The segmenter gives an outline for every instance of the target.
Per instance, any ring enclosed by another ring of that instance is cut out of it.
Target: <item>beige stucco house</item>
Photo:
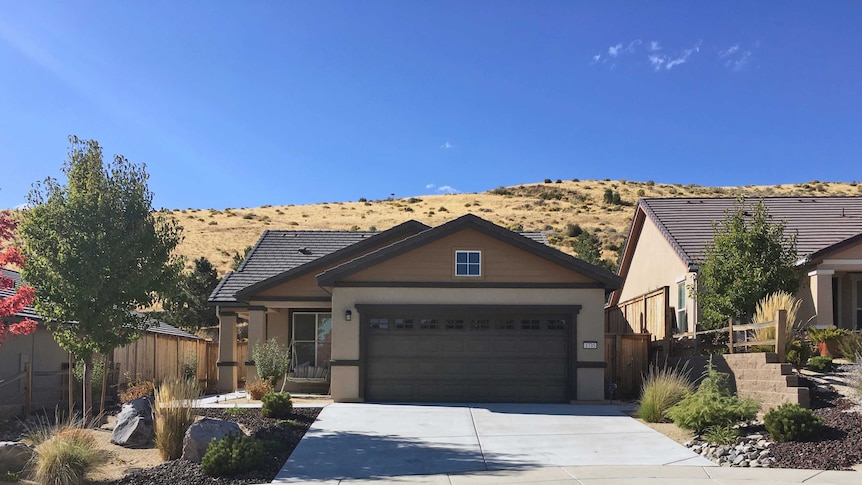
[[[249,347],[274,336],[292,349],[291,375],[326,377],[334,400],[344,402],[381,401],[499,402],[514,401],[561,402],[604,399],[603,306],[608,292],[619,287],[616,275],[549,247],[541,233],[515,233],[473,215],[467,215],[433,228],[411,220],[380,233],[327,231],[266,231],[237,271],[227,275],[211,295],[209,304],[216,306],[220,320],[219,389],[227,392],[237,388],[236,318],[248,319]]]
[[[836,325],[848,329],[862,329],[862,197],[769,197],[762,199],[745,199],[745,205],[752,205],[763,200],[773,220],[786,222],[785,233],[796,234],[800,268],[806,276],[797,296],[803,301],[799,317],[818,326]],[[727,211],[733,209],[736,198],[657,198],[639,200],[620,264],[619,275],[624,279],[623,286],[611,296],[610,305],[616,305],[662,287],[669,287],[675,330],[679,332],[692,331],[699,320],[697,304],[691,289],[697,287],[698,264],[714,234],[713,223],[724,220]]]

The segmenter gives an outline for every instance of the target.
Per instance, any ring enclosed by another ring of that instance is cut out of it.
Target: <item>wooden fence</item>
[[[772,322],[739,325],[733,323],[733,319],[729,319],[727,327],[711,330],[685,333],[676,335],[677,338],[695,339],[699,336],[713,334],[728,334],[728,353],[732,354],[756,346],[761,347],[772,347],[777,355],[780,362],[784,362],[787,339],[789,337],[787,327],[787,312],[783,310],[776,310]],[[767,332],[772,338],[761,338]]]
[[[669,287],[665,286],[605,309],[605,332],[609,334],[650,334],[651,346],[667,355],[670,351],[670,345],[673,334],[673,313],[670,308],[669,297]]]
[[[643,376],[649,365],[650,360],[649,353],[650,334],[636,333],[627,333],[623,334],[605,334],[606,377],[607,382],[616,385],[615,397],[628,397],[637,396],[640,390]]]

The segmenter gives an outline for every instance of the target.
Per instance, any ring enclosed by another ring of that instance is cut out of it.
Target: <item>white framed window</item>
[[[481,252],[476,250],[460,250],[455,252],[455,276],[474,277],[481,277]]]
[[[686,306],[686,280],[677,282],[677,304],[676,308],[677,332],[684,333],[688,331],[688,326]]]
[[[298,367],[328,367],[331,359],[331,341],[332,319],[331,313],[303,312],[294,312],[293,317],[293,350],[292,354],[293,370]]]

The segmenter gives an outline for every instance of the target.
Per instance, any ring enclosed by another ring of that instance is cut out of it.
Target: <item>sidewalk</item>
[[[655,484],[684,485],[742,485],[765,484],[773,485],[794,484],[813,484],[856,485],[862,483],[862,473],[851,471],[833,471],[753,468],[662,466],[581,466],[577,467],[551,467],[514,470],[459,473],[420,476],[407,475],[360,479],[313,481],[276,480],[272,483],[328,485],[391,485],[400,484],[467,485],[524,484],[559,485],[632,485]]]

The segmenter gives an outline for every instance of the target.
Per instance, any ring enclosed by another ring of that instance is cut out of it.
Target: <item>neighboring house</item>
[[[33,376],[32,395],[31,399],[34,406],[50,407],[57,403],[66,402],[68,398],[64,391],[67,387],[68,377],[69,353],[60,347],[47,327],[42,316],[31,307],[27,307],[13,317],[4,317],[4,322],[20,321],[27,318],[37,321],[37,331],[27,336],[9,336],[0,347],[0,384],[23,371],[26,363],[30,363]],[[120,365],[121,370],[128,370],[131,364],[132,377],[138,374],[145,379],[160,377],[159,370],[166,368],[176,370],[183,357],[182,350],[189,346],[188,342],[196,343],[204,340],[165,323],[152,320],[152,325],[143,338],[137,342],[116,350],[114,362]],[[0,388],[0,409],[8,408],[17,411],[24,402],[24,384],[22,379]],[[6,269],[0,269],[3,276],[13,279],[17,285],[21,282],[20,273]],[[0,289],[0,297],[11,295],[13,289]],[[131,362],[124,361],[120,356],[130,356]],[[135,359],[145,364],[135,363]]]
[[[519,401],[557,402],[604,399],[604,354],[603,305],[608,292],[617,288],[620,280],[609,272],[549,247],[542,233],[515,233],[470,214],[433,228],[411,220],[380,233],[327,231],[265,231],[236,272],[227,274],[208,300],[217,307],[220,323],[219,390],[232,392],[237,387],[236,323],[239,316],[248,320],[249,346],[273,337],[292,348],[292,374],[326,376],[335,401],[460,401],[464,402]]]
[[[862,197],[770,197],[744,199],[747,207],[763,200],[772,219],[786,222],[785,234],[797,236],[798,263],[806,276],[797,295],[802,301],[799,317],[819,326],[834,325],[849,329],[862,329]],[[696,288],[698,268],[714,235],[713,223],[723,221],[728,211],[733,210],[736,198],[668,198],[664,199],[642,199],[638,202],[618,273],[624,279],[623,286],[611,296],[610,305],[616,305],[663,287],[670,287],[670,305],[673,309],[674,327],[677,332],[693,331],[699,319],[697,305],[690,289]],[[628,322],[637,331],[637,322]]]

